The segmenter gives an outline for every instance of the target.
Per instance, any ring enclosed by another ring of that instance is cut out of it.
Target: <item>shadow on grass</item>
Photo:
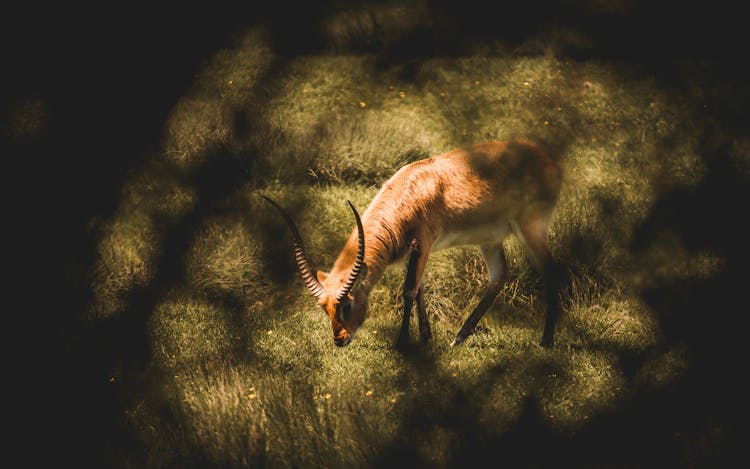
[[[739,407],[744,403],[741,360],[744,329],[737,324],[744,297],[744,271],[749,259],[744,232],[735,225],[743,203],[750,196],[747,183],[740,179],[725,149],[720,148],[712,152],[705,148],[710,164],[704,183],[695,189],[680,189],[663,195],[637,233],[631,249],[636,255],[665,230],[676,232],[691,252],[710,250],[725,259],[726,266],[718,275],[705,279],[663,282],[644,291],[643,298],[656,314],[666,346],[684,344],[688,354],[686,372],[676,381],[656,391],[644,390],[635,383],[636,394],[626,403],[594,417],[573,434],[566,434],[550,427],[533,393],[525,399],[520,416],[508,431],[498,432],[479,417],[483,402],[472,401],[464,389],[472,388],[470,396],[485,396],[503,372],[502,367],[495,367],[472,382],[458,386],[447,382],[447,402],[429,402],[430,390],[425,390],[425,400],[415,399],[415,406],[402,424],[392,445],[372,467],[406,464],[424,467],[432,465],[413,447],[414,440],[435,426],[448,428],[461,436],[450,449],[449,467],[500,465],[539,467],[570,465],[578,467],[728,467],[739,457],[740,427]],[[418,354],[409,359],[411,373],[434,378],[438,370],[427,354]],[[632,380],[645,359],[642,353],[620,353],[619,363],[628,380]],[[596,243],[585,241],[596,252]]]
[[[143,456],[143,443],[124,417],[124,410],[130,408],[138,397],[152,396],[160,420],[179,426],[167,402],[152,389],[159,380],[150,364],[153,353],[148,335],[148,324],[155,307],[170,290],[185,285],[185,257],[203,219],[211,215],[247,209],[243,217],[248,227],[260,229],[264,269],[280,288],[288,285],[296,271],[282,242],[281,225],[257,223],[249,206],[227,206],[227,200],[247,183],[262,183],[264,175],[252,148],[245,148],[239,158],[229,147],[212,148],[201,168],[184,176],[186,186],[194,189],[197,204],[176,222],[156,222],[161,250],[153,262],[155,275],[146,286],[134,289],[125,298],[125,313],[107,320],[85,321],[79,316],[91,301],[89,286],[75,284],[59,296],[72,307],[65,318],[55,319],[54,330],[64,341],[59,367],[48,379],[66,384],[57,393],[67,401],[51,415],[60,416],[55,428],[59,458],[110,466]],[[118,57],[117,69],[126,71],[120,81],[107,81],[107,87],[117,85],[128,91],[112,96],[112,91],[96,81],[96,97],[88,96],[80,83],[71,83],[76,98],[56,89],[49,90],[52,107],[58,112],[51,124],[51,134],[31,149],[36,162],[65,150],[80,156],[67,167],[56,161],[52,168],[65,168],[57,173],[68,177],[65,182],[83,187],[61,190],[62,199],[77,208],[73,221],[66,219],[70,206],[48,218],[77,233],[90,216],[110,217],[114,213],[125,174],[144,164],[144,156],[134,160],[131,155],[158,146],[160,127],[171,104],[166,96],[179,95],[190,83],[168,81],[193,76],[193,68],[213,46],[221,47],[234,32],[258,20],[286,17],[286,21],[274,23],[273,40],[281,59],[252,93],[258,107],[271,96],[265,89],[283,69],[284,58],[320,47],[320,41],[301,42],[287,31],[295,29],[317,36],[312,18],[324,15],[326,10],[309,6],[307,14],[288,17],[283,5],[266,6],[255,12],[254,7],[237,11],[186,12],[186,23],[149,23],[129,60]],[[76,254],[54,255],[68,262],[75,255],[76,275],[85,278],[84,272],[95,260],[96,240],[88,233],[88,246],[66,231],[61,233],[59,249],[70,249]],[[225,293],[210,295],[209,300],[230,311],[234,331],[246,330],[244,297]],[[120,129],[133,127],[131,121],[143,120],[148,117],[148,135],[132,134],[125,149],[114,152],[105,172],[100,150],[120,140]],[[246,110],[236,109],[230,121],[234,123],[234,134],[240,140],[261,126]],[[156,69],[155,73],[166,72],[155,84],[140,82],[142,90],[126,80],[138,73],[143,74],[142,68]],[[82,79],[90,84],[96,66],[84,62],[88,49],[81,49],[81,72],[67,80]],[[244,333],[236,344],[237,356],[252,350],[251,339]],[[75,141],[81,124],[96,122],[87,140]],[[117,28],[100,39],[105,46],[114,41],[123,49],[126,41],[116,36]],[[76,419],[81,423],[77,432],[69,428]],[[99,94],[113,98],[109,108]],[[82,174],[73,172],[79,165],[89,169]],[[172,58],[159,68],[152,65],[165,63],[162,53]],[[85,199],[87,188],[97,199]],[[180,37],[189,34],[191,39],[180,44]],[[94,151],[80,148],[82,144],[98,148]],[[149,40],[155,42],[151,50],[144,47]],[[116,62],[113,54],[105,65]],[[39,66],[41,73],[52,65]],[[137,95],[134,103],[122,104]],[[179,44],[182,48],[177,54],[173,49]],[[57,190],[59,182],[49,185]]]
[[[738,325],[748,255],[744,233],[738,222],[746,210],[737,204],[749,200],[747,187],[733,172],[724,150],[706,152],[713,161],[703,185],[693,190],[679,190],[661,197],[641,230],[633,249],[641,249],[663,230],[674,230],[692,251],[706,249],[719,253],[726,263],[722,273],[709,279],[661,284],[644,292],[644,299],[657,313],[668,342],[686,341],[689,367],[683,379],[666,389],[636,396],[626,408],[598,417],[571,438],[549,429],[533,398],[527,398],[517,424],[501,435],[479,422],[480,403],[471,402],[467,393],[454,386],[446,403],[420,402],[402,425],[393,445],[378,463],[426,462],[409,446],[410,436],[432,425],[449,426],[465,436],[451,450],[450,465],[491,462],[529,466],[549,466],[567,462],[580,465],[633,466],[673,466],[675,461],[688,465],[727,465],[738,434],[737,405],[745,400],[740,396],[742,367],[738,362],[743,329]],[[128,313],[118,319],[66,328],[65,336],[75,340],[64,355],[75,363],[57,362],[67,368],[59,371],[60,393],[76,405],[86,405],[94,418],[84,420],[91,427],[83,434],[96,437],[88,458],[110,463],[124,452],[139,454],[141,444],[122,421],[122,410],[134,396],[144,395],[151,378],[142,374],[152,354],[147,336],[147,326],[151,312],[164,293],[184,283],[185,271],[183,259],[199,223],[205,216],[229,210],[221,203],[245,183],[245,166],[226,149],[219,149],[189,183],[195,187],[198,203],[194,210],[161,234],[163,250],[156,262],[156,276],[151,284],[128,297]],[[437,34],[433,27],[416,31],[391,47],[382,62],[387,67],[398,61],[405,63],[403,79],[412,78],[414,61],[438,53],[462,53],[485,37],[495,37],[498,26],[494,15],[481,15],[483,7],[431,2],[456,21],[447,23],[448,35]],[[296,27],[317,38],[315,27],[323,13],[310,6],[303,13],[289,16],[268,6],[279,16],[293,19],[290,28],[275,29],[277,45],[285,58],[320,47],[321,40],[306,42],[302,50],[297,36],[283,34]],[[286,285],[295,274],[285,245],[276,241],[282,237],[283,225],[277,224],[263,232],[264,264],[278,285]],[[654,40],[664,36],[658,17],[667,15],[664,5],[648,24],[647,33],[636,35],[636,47],[613,47],[614,55],[624,56],[662,44],[648,56],[657,59],[660,53],[686,34],[674,34],[668,45]],[[588,29],[599,43],[593,51],[606,58],[611,45],[628,30],[628,23],[596,22],[589,15]],[[519,20],[502,23],[509,37],[520,41],[538,26],[535,5],[530,3]],[[572,249],[593,260],[603,255],[599,239],[582,235]],[[241,325],[243,298],[228,294],[211,298],[229,309]],[[435,363],[428,357],[408,358],[415,373],[429,377],[435,374]],[[77,149],[66,128],[42,149],[45,154],[55,154],[59,143]],[[253,116],[238,113],[235,120],[239,135],[253,131]],[[497,380],[502,371],[497,368],[472,385],[484,390]],[[74,421],[76,411],[64,411],[65,424],[55,426],[60,435]],[[116,192],[99,182],[91,186],[114,200]],[[111,146],[112,133],[94,140],[95,146]],[[578,23],[574,8],[566,13],[563,22]],[[648,18],[645,1],[636,4],[638,15]],[[548,21],[566,7],[558,7],[542,15]],[[117,162],[120,168],[132,163],[124,153]],[[120,370],[121,379],[109,382],[113,368]],[[172,422],[171,412],[165,404],[161,417]],[[689,51],[702,35],[678,49]],[[715,41],[700,46],[700,53],[708,52]],[[238,347],[250,351],[249,336]],[[128,127],[127,119],[115,121],[115,126]],[[93,162],[100,156],[98,151],[87,157]],[[76,205],[83,197],[67,197]],[[71,235],[62,242],[78,243]],[[72,99],[65,96],[63,104],[71,106]],[[592,49],[575,52],[586,56]],[[89,203],[101,212],[100,203]],[[58,213],[49,218],[61,222]],[[139,114],[131,108],[130,118]],[[102,84],[94,91],[106,91]],[[83,92],[82,84],[73,88]]]
[[[115,463],[123,455],[140,457],[143,453],[142,443],[134,428],[123,420],[124,410],[133,407],[135,400],[150,395],[156,416],[168,424],[180,425],[166,397],[153,389],[161,380],[160,371],[152,366],[154,353],[149,335],[149,322],[156,307],[171,292],[184,286],[187,280],[185,260],[204,220],[210,216],[239,213],[246,229],[259,235],[262,269],[280,290],[287,289],[296,277],[296,267],[289,255],[288,243],[278,242],[288,235],[282,223],[259,223],[256,217],[264,215],[254,211],[251,202],[237,197],[238,192],[249,184],[263,185],[264,175],[257,173],[255,150],[244,146],[241,156],[226,146],[210,149],[202,159],[204,163],[197,169],[181,173],[184,185],[193,189],[196,202],[189,211],[177,220],[161,220],[154,214],[160,249],[153,263],[155,274],[145,286],[133,288],[124,298],[124,312],[110,319],[84,323],[78,331],[77,353],[84,354],[86,350],[96,350],[96,356],[88,364],[90,373],[85,379],[92,381],[99,401],[88,403],[96,406],[94,421],[103,423],[97,436],[106,443],[86,455],[97,462]],[[252,337],[247,332],[247,307],[244,295],[240,293],[210,291],[205,293],[208,301],[228,311],[229,327],[239,338],[234,344],[233,360],[252,361]],[[261,126],[245,111],[235,109],[233,134],[241,138]],[[278,310],[285,308],[294,297],[282,294],[276,305]],[[305,200],[299,200],[292,213],[304,210]],[[261,101],[269,96],[260,89],[253,96]],[[274,81],[272,76],[259,83]],[[283,64],[273,70],[283,70]],[[194,454],[201,454],[196,447]]]

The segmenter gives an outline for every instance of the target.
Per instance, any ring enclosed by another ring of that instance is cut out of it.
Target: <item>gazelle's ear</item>
[[[321,284],[325,282],[327,280],[328,276],[328,274],[322,271],[317,271],[316,274],[318,280]]]

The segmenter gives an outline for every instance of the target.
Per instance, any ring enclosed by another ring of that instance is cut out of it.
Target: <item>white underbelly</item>
[[[509,233],[510,227],[508,221],[504,221],[500,223],[486,225],[459,230],[453,230],[442,234],[433,244],[432,250],[437,250],[454,246],[467,245],[481,245],[501,243]]]

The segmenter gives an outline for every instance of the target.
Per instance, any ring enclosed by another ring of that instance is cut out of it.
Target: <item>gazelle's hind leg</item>
[[[550,215],[526,220],[518,223],[512,223],[514,232],[524,246],[534,266],[542,276],[545,288],[545,293],[547,305],[545,325],[540,344],[544,347],[552,346],[554,342],[554,331],[556,323],[560,315],[561,309],[559,294],[562,283],[563,272],[559,264],[555,262],[550,252],[548,239]]]
[[[481,246],[481,252],[487,267],[489,275],[489,281],[485,292],[479,303],[464,323],[456,337],[450,345],[452,347],[461,344],[469,336],[473,333],[478,322],[495,300],[506,280],[507,264],[505,255],[502,244],[500,243],[492,246]]]

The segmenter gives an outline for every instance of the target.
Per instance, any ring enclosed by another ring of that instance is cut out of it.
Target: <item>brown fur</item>
[[[400,259],[416,245],[422,255],[414,265],[417,270],[415,283],[405,294],[416,296],[426,259],[430,250],[461,244],[495,245],[502,242],[502,231],[509,226],[516,226],[536,255],[536,262],[546,262],[546,230],[561,187],[561,170],[555,161],[536,145],[528,141],[515,141],[482,143],[411,163],[401,168],[386,182],[362,215],[365,237],[366,277],[359,280],[351,295],[338,303],[333,296],[349,275],[357,252],[357,229],[352,232],[329,274],[319,273],[318,277],[327,292],[319,301],[331,319],[335,337],[345,337],[347,342],[364,319],[367,295],[382,274],[387,265]],[[345,305],[350,308],[349,302],[359,303],[351,320],[342,319],[341,308]]]

